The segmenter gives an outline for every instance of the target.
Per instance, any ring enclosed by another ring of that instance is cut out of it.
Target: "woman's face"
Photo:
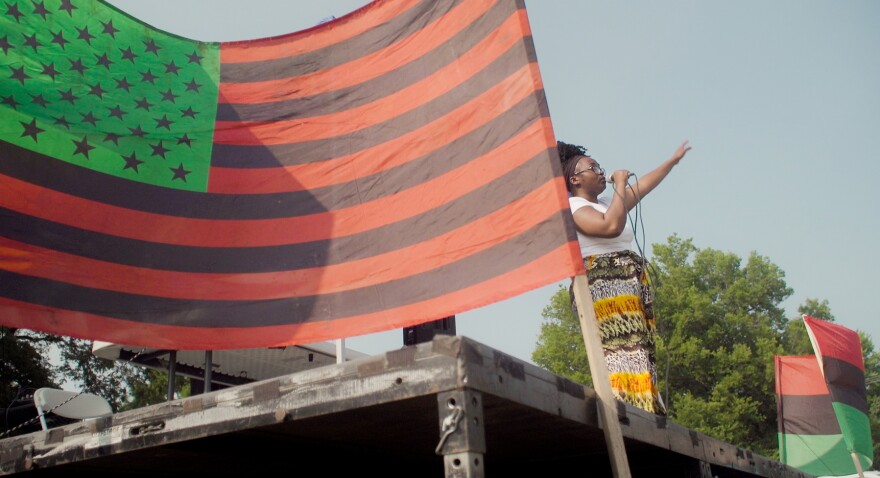
[[[588,156],[583,156],[579,160],[573,176],[580,185],[589,192],[597,194],[603,192],[606,187],[606,178],[603,170],[595,160]]]

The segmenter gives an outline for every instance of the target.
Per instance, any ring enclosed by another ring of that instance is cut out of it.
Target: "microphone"
[[[607,183],[613,183],[613,177],[609,177],[605,179]],[[631,172],[630,172],[627,177],[627,178],[635,176],[635,174]]]

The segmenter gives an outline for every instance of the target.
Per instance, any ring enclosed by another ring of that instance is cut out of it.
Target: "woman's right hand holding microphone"
[[[628,179],[632,174],[628,170],[623,169],[617,170],[613,172],[609,181],[610,182],[616,185],[620,184],[621,185],[626,185]]]

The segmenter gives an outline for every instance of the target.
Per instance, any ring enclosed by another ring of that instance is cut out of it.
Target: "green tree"
[[[533,351],[532,358],[537,365],[582,384],[592,385],[592,379],[589,372],[589,367],[579,321],[572,311],[570,295],[568,289],[560,288],[550,299],[550,303],[542,311],[543,322],[535,350]]]
[[[780,337],[788,322],[781,304],[793,292],[784,282],[784,272],[766,258],[752,252],[745,261],[737,255],[708,248],[699,250],[691,242],[672,235],[665,244],[653,246],[656,290],[656,308],[661,338],[658,345],[658,367],[666,371],[660,384],[666,395],[671,417],[683,425],[772,457],[777,456],[774,355],[784,353]]]
[[[131,388],[131,399],[122,406],[120,410],[129,410],[163,402],[167,399],[167,395],[168,373],[153,369],[145,369],[140,372],[139,379],[128,381]],[[185,397],[190,395],[190,380],[179,375],[175,377],[175,390],[178,397]]]
[[[92,341],[60,336],[53,336],[54,343],[59,353],[59,363],[54,368],[57,375],[63,377],[65,381],[73,384],[76,389],[102,396],[110,402],[114,410],[119,410],[130,398],[131,384],[141,382],[143,373],[135,366],[122,362],[109,360],[98,357],[92,353]]]
[[[49,345],[36,334],[32,334],[27,331],[6,327],[0,327],[0,405],[3,409],[16,398],[23,389],[45,387],[57,387],[55,380],[55,374],[44,357],[48,356]]]
[[[22,391],[44,387],[59,388],[65,386],[76,390],[97,394],[107,399],[115,411],[134,408],[164,401],[167,393],[167,374],[158,371],[148,370],[123,362],[103,359],[92,354],[92,341],[20,329],[0,327],[0,404],[0,408],[7,407]],[[181,397],[189,394],[189,380],[178,377],[176,388]],[[58,360],[48,360],[54,356]]]
[[[786,325],[783,335],[783,341],[786,355],[813,355],[814,351],[811,344],[803,321],[801,316],[806,315],[831,322],[835,320],[827,300],[820,300],[813,298],[805,300],[805,303],[798,307],[799,316],[790,320]]]

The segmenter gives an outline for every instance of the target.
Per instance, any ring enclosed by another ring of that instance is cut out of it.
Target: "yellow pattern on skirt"
[[[666,408],[658,392],[655,358],[656,327],[653,312],[653,299],[641,257],[630,250],[587,257],[584,261],[603,348],[613,393],[617,399],[658,415],[666,415]]]

